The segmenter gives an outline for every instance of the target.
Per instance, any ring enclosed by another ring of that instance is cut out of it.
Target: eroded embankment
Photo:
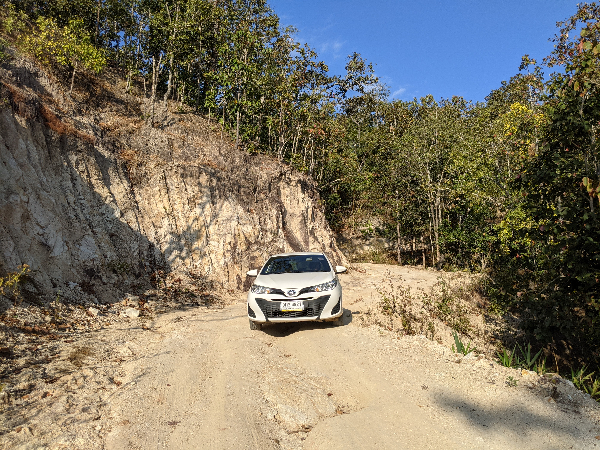
[[[323,215],[312,180],[265,156],[251,156],[235,149],[217,125],[193,114],[167,111],[161,106],[153,121],[147,119],[145,103],[119,89],[119,78],[101,80],[81,77],[81,83],[70,97],[59,81],[29,61],[15,58],[0,69],[0,88],[3,100],[0,111],[0,266],[6,273],[25,263],[31,267],[30,292],[54,299],[59,292],[64,301],[111,303],[123,293],[149,288],[149,281],[159,282],[164,273],[173,272],[214,282],[227,290],[243,288],[246,270],[261,263],[271,253],[286,251],[324,251],[336,261],[343,260]]]

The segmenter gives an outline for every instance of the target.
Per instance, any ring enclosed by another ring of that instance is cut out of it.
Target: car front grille
[[[330,295],[326,295],[312,300],[304,300],[304,310],[300,311],[281,311],[280,308],[281,301],[271,301],[259,298],[254,299],[266,318],[287,318],[310,317],[318,317],[321,313],[330,297]]]

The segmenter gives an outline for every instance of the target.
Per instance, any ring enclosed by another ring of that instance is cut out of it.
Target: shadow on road
[[[469,426],[487,433],[513,434],[526,436],[537,433],[539,429],[547,433],[560,434],[576,440],[581,438],[581,432],[576,428],[561,425],[561,421],[535,409],[533,405],[525,408],[521,405],[496,406],[492,405],[482,407],[480,403],[475,403],[466,398],[445,393],[435,397],[435,402],[444,410],[456,411],[463,416],[464,422],[463,426]],[[570,408],[565,405],[560,406],[561,411],[566,414],[582,414],[578,411]],[[545,447],[549,449],[558,447]]]
[[[331,322],[322,322],[308,321],[306,322],[272,323],[268,323],[262,327],[263,332],[273,337],[286,337],[298,332],[331,328],[341,328],[336,326]],[[346,326],[352,322],[353,318],[352,312],[348,309],[343,308],[343,326]]]

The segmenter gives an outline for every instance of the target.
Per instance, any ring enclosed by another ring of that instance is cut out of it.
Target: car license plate
[[[300,311],[304,310],[304,302],[300,300],[296,300],[298,301],[287,301],[281,302],[280,309],[282,311]]]

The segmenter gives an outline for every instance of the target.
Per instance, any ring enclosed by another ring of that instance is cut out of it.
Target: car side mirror
[[[336,274],[343,273],[347,271],[347,268],[343,266],[336,266],[335,268],[335,272]]]
[[[247,276],[252,277],[257,277],[258,275],[258,270],[256,269],[252,269],[254,270],[249,270],[246,274]]]

